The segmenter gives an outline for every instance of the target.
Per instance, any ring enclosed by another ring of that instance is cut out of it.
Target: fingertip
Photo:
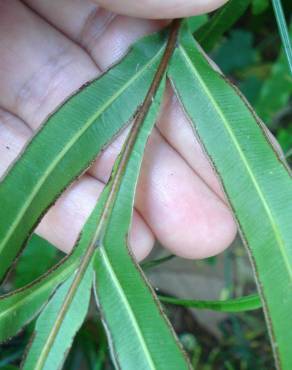
[[[172,252],[184,258],[191,259],[202,259],[218,255],[230,246],[234,240],[237,234],[237,227],[231,212],[224,205],[213,210],[205,219],[201,219],[199,225],[194,219],[193,232],[190,230],[185,235],[180,235],[181,241],[180,245],[170,244],[168,247]]]
[[[144,1],[126,0],[122,1],[118,0],[94,0],[100,5],[105,8],[120,14],[138,17],[154,19],[171,18],[178,18],[191,16],[200,14],[210,12],[223,5],[228,0],[170,0],[167,2],[162,2],[159,0],[150,0]]]
[[[230,245],[236,234],[236,225],[230,209],[190,167],[165,141],[158,132],[154,130],[147,146],[136,199],[136,206],[161,244],[173,253],[186,258],[204,258],[219,253]]]
[[[66,253],[70,252],[75,244],[86,221],[91,213],[104,186],[101,182],[88,175],[85,175],[69,187],[58,200],[54,206],[50,209],[36,229],[37,234],[44,238],[61,250]],[[129,235],[129,244],[136,259],[140,261],[146,257],[150,252],[154,244],[154,237],[150,229],[138,212],[134,211],[132,226]]]
[[[131,227],[129,235],[129,246],[135,257],[137,261],[141,261],[147,257],[151,251],[154,245],[155,240],[152,232],[138,213],[136,212],[133,217],[132,227]]]

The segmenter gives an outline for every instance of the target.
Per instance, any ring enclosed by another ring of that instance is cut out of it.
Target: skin
[[[94,2],[90,0],[1,0],[0,8],[0,175],[4,175],[8,167],[26,143],[52,110],[85,82],[99,75],[126,53],[130,45],[142,36],[160,29],[168,22],[164,19],[193,15],[213,10],[223,4],[223,0],[150,0],[139,2],[135,0],[101,0]],[[130,234],[130,245],[139,261],[150,253],[156,238],[170,251],[185,258],[202,258],[217,254],[230,245],[236,234],[236,226],[217,178],[169,86],[168,86],[159,120],[147,146],[136,197],[133,223]],[[90,213],[110,173],[111,168],[127,133],[123,132],[97,160],[84,176],[73,184],[49,211],[35,231],[67,253],[72,247],[86,219]]]

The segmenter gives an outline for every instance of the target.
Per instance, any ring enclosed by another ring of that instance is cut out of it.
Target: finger
[[[139,38],[145,35],[160,30],[168,21],[154,21],[118,15],[102,8],[90,0],[86,0],[79,2],[68,0],[53,0],[49,2],[45,0],[25,0],[25,2],[57,28],[67,35],[71,39],[80,44],[91,56],[100,69],[105,70],[124,55],[131,44]]]
[[[236,234],[236,227],[232,216],[228,208],[192,170],[188,165],[165,141],[155,129],[147,145],[136,198],[136,207],[161,243],[174,253],[186,258],[202,258],[217,254],[229,246]],[[121,137],[111,145],[106,153],[96,161],[95,165],[91,168],[90,173],[106,181],[109,175],[111,167],[123,143],[123,138]]]
[[[27,142],[30,138],[32,134],[32,130],[28,127],[19,119],[8,112],[0,108],[0,181],[5,174],[7,170],[12,163],[22,150]]]
[[[0,82],[1,91],[0,102],[1,106],[17,115],[35,129],[57,105],[84,83],[98,75],[99,70],[82,48],[79,47],[36,15],[20,2],[16,0],[0,1]]]
[[[73,184],[58,200],[56,204],[52,207],[38,227],[36,231],[50,242],[66,252],[70,251],[75,243],[86,220],[92,211],[103,188],[104,184],[97,180],[87,175],[85,175],[78,181]],[[154,236],[139,214],[135,211],[133,215],[133,224],[129,234],[129,245],[138,261],[145,258],[150,252],[154,243]]]
[[[176,150],[203,181],[227,204],[227,201],[224,192],[216,174],[204,150],[191,125],[183,111],[182,107],[177,98],[174,94],[169,83],[166,90],[166,97],[164,103],[164,114],[160,116],[160,120],[157,124],[157,127],[162,136],[166,138],[167,142]]]
[[[124,14],[146,18],[179,18],[209,12],[217,8],[226,2],[226,0],[170,0],[166,1],[156,0],[139,1],[133,0],[96,0],[98,4],[104,7],[120,14]]]
[[[174,177],[172,195],[176,199],[184,199],[184,201],[177,202],[177,204],[169,199],[169,207],[165,202],[168,213],[171,211],[180,215],[176,220],[176,234],[175,238],[166,237],[164,234],[168,232],[167,221],[165,218],[165,211],[161,213],[161,217],[159,217],[159,207],[157,210],[158,214],[150,217],[151,213],[146,216],[149,221],[149,225],[152,229],[156,228],[158,233],[157,237],[167,246],[174,249],[174,242],[180,239],[182,243],[177,244],[182,246],[177,252],[191,257],[194,256],[201,256],[204,254],[204,250],[209,254],[223,247],[223,240],[225,248],[227,246],[226,241],[231,239],[229,235],[234,235],[234,224],[230,213],[225,206],[225,205],[219,202],[215,202],[211,192],[206,186],[186,164],[174,151],[165,151],[165,153],[172,153],[173,160],[166,162],[161,156],[157,156],[157,158],[151,157],[148,167],[149,176],[153,176],[154,180],[143,177],[146,183],[145,187],[148,193],[143,190],[140,197],[140,206],[143,210],[145,212],[153,206],[154,208],[160,193],[161,199],[165,199],[165,187],[167,183],[168,172],[180,174]],[[207,227],[202,228],[201,237],[205,232],[205,238],[197,239],[194,244],[194,239],[191,238],[186,241],[186,235],[189,236],[191,229],[195,235],[198,231],[198,225],[200,225],[195,218],[191,217],[190,210],[201,209],[201,213],[200,220],[206,219],[205,220],[211,219],[214,213],[217,221],[217,216],[222,215],[219,221],[212,226],[212,230],[215,232],[210,234]],[[34,22],[27,20],[26,27],[33,23],[33,27],[37,27],[34,32],[29,28],[26,32],[33,34],[38,33],[38,35],[43,35],[43,38],[39,44],[45,44],[45,40],[48,36],[50,40],[51,36],[47,34],[50,33],[50,28],[42,22],[37,22],[35,19]],[[39,60],[43,58],[47,61],[51,59],[49,49],[49,54],[40,58],[39,53],[46,53],[47,50],[43,48],[37,49],[34,47],[30,47],[31,56],[29,57],[33,60]],[[31,45],[35,45],[30,40],[28,43],[22,42],[9,43],[10,47],[10,51],[15,46],[20,53],[22,44],[25,43],[26,49]],[[40,107],[39,98],[36,91],[33,99],[26,101],[26,104]],[[39,112],[40,115],[49,110],[46,99],[42,99],[41,109],[42,113]],[[218,241],[213,238],[222,230],[222,225],[225,227],[223,231],[222,244],[218,244]],[[165,186],[160,188],[160,183],[155,178],[158,174],[157,168],[161,168],[161,174],[164,178],[161,180],[164,185]],[[202,208],[200,203],[198,203],[199,198],[192,195],[195,191],[202,196],[205,203],[204,207]],[[13,23],[10,18],[10,21],[5,28],[8,39],[10,36],[11,32],[7,32]],[[157,218],[165,220],[165,222],[161,224],[161,228],[157,227]],[[189,217],[191,218],[191,223],[186,224],[183,219]],[[19,79],[21,79],[21,68],[17,69]],[[52,84],[54,79],[54,74],[49,77],[49,79]],[[35,79],[35,83],[37,83],[37,73],[32,73]],[[204,239],[208,244],[208,248],[205,248]],[[51,104],[52,97],[48,96],[49,103]],[[70,79],[65,81],[70,87]],[[189,195],[191,200],[188,203],[186,200]],[[143,202],[143,198],[146,204],[144,208],[142,208]],[[185,190],[183,194],[180,193],[180,188]],[[23,35],[23,31],[18,38],[22,39]],[[18,113],[19,115],[23,114],[21,108]],[[14,73],[17,71],[12,69],[9,73]],[[175,195],[175,187],[177,190],[177,198]],[[77,61],[80,67],[82,66],[81,62]],[[41,61],[38,66],[41,71]],[[70,88],[66,87],[66,91],[70,91]],[[166,170],[162,167],[169,166]],[[45,32],[41,28],[45,26]],[[58,37],[58,43],[62,42]],[[153,187],[147,186],[147,182]],[[194,187],[185,184],[193,184]],[[206,187],[209,193],[204,191]],[[32,18],[36,16],[31,13]],[[180,166],[184,171],[179,170]],[[54,89],[50,92],[54,94]],[[35,119],[35,124],[37,124],[37,119]],[[220,231],[216,233],[216,228]],[[58,31],[54,31],[55,35]],[[56,105],[60,102],[56,101]],[[202,190],[200,190],[200,186],[202,186]],[[143,192],[145,193],[145,197],[143,196]],[[138,193],[137,199],[139,199],[139,195]],[[208,214],[212,212],[212,216]],[[226,213],[229,217],[225,217]]]
[[[86,220],[90,214],[105,184],[89,176],[84,176],[77,182],[72,185],[62,196],[46,215],[36,230],[37,233],[65,252],[69,252],[75,243],[82,228]],[[16,117],[5,111],[0,108],[0,177],[4,175],[9,165],[12,163],[31,137],[32,131],[20,120]],[[149,228],[138,213],[134,211],[132,226],[129,235],[129,245],[135,256],[139,261],[146,257],[152,248],[154,243],[154,236]]]

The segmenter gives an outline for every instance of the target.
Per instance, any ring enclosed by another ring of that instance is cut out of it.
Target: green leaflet
[[[47,273],[31,283],[17,290],[0,297],[0,342],[4,341],[17,334],[23,326],[27,324],[36,316],[59,284],[60,284],[73,273],[77,266],[83,251],[82,249],[83,245],[82,245],[75,248],[71,254],[63,259]],[[42,248],[42,242],[46,243],[43,239],[39,238],[39,248]]]
[[[232,299],[224,300],[189,300],[163,296],[159,296],[159,299],[161,302],[186,307],[200,309],[205,309],[224,312],[244,312],[256,309],[261,308],[261,304],[260,297],[256,294],[251,295]]]
[[[246,10],[250,4],[251,0],[229,0],[226,5],[225,5],[215,13],[215,15],[206,23],[195,32],[195,36],[203,48],[207,51],[211,51],[222,35],[231,28],[231,27],[241,16]]]
[[[137,43],[123,61],[73,96],[51,116],[4,178],[0,184],[0,281],[5,274],[9,267],[24,245],[33,229],[45,211],[76,176],[86,169],[97,155],[113,138],[132,117],[137,107],[143,100],[163,51],[165,43],[165,32],[148,37]]]
[[[156,259],[144,262],[141,265],[141,267],[143,270],[144,271],[148,269],[150,269],[160,265],[163,263],[168,261],[176,257],[175,256],[175,255],[170,254],[170,255]]]
[[[199,15],[193,16],[187,18],[187,20],[188,26],[191,32],[192,33],[193,33],[198,29],[204,25],[204,24],[208,22],[208,15],[204,14]]]
[[[189,365],[167,320],[151,288],[148,284],[142,272],[129,252],[127,246],[127,236],[132,217],[135,192],[146,142],[155,123],[164,87],[164,82],[158,90],[154,99],[148,93],[140,112],[152,101],[151,106],[143,120],[140,113],[135,124],[138,129],[132,130],[117,162],[109,185],[103,195],[99,204],[103,204],[107,211],[103,213],[98,236],[98,248],[95,255],[94,267],[96,276],[95,293],[109,340],[112,355],[116,368],[130,369],[188,369]],[[163,64],[170,56],[176,43],[177,28],[179,23],[175,20],[169,39],[166,51],[152,84],[151,89],[155,87],[155,80],[164,74],[167,64]]]
[[[37,289],[35,293],[30,290],[26,291],[19,291],[14,295],[12,295],[1,297],[0,304],[0,342],[7,340],[15,335],[38,314],[40,310],[44,304],[48,299],[50,295],[56,286],[47,286],[43,289]]]
[[[59,369],[62,365],[76,333],[82,324],[87,313],[89,304],[93,273],[92,269],[92,265],[89,266],[79,286],[68,310],[64,318],[60,324],[60,327],[56,339],[51,337],[52,328],[58,321],[58,315],[65,299],[72,284],[74,274],[65,282],[60,286],[42,312],[37,320],[33,339],[23,365],[23,370],[38,370],[42,369],[51,370]]]
[[[71,255],[67,256],[49,271],[38,279],[19,289],[10,293],[0,296],[0,343],[15,335],[38,314],[58,285],[68,278],[77,267],[86,245],[90,241],[82,239],[82,243],[78,243]],[[48,242],[41,238],[34,235],[29,243],[37,243],[40,250],[47,247]],[[169,256],[161,260],[149,261],[142,265],[142,268],[150,268],[159,264],[165,260],[175,256]],[[87,221],[93,223],[87,227],[93,229],[101,209],[99,208],[97,212]]]
[[[285,164],[281,160],[268,140],[264,129],[248,105],[239,94],[217,71],[213,70],[197,47],[190,33],[183,27],[180,36],[180,44],[174,54],[169,73],[174,87],[194,128],[220,177],[241,230],[242,235],[248,246],[264,308],[277,363],[280,369],[292,369],[292,358],[291,354],[292,332],[291,310],[292,304],[292,230],[290,221],[292,212],[292,185],[291,176]]]
[[[134,196],[145,145],[148,137],[155,122],[158,107],[155,100],[148,113],[144,124],[141,128],[124,172],[120,187],[115,195],[112,209],[107,218],[99,248],[97,250],[94,264],[96,275],[96,297],[106,329],[111,347],[112,356],[117,368],[130,369],[188,369],[188,364],[182,353],[174,334],[164,316],[158,302],[154,297],[154,293],[146,281],[144,276],[127,249],[127,235],[132,216],[132,210],[134,202]],[[160,87],[159,99],[163,91]]]
[[[54,296],[50,302],[54,312],[54,316],[49,322],[49,326],[46,327],[46,336],[51,338],[49,342],[45,344],[45,338],[41,335],[42,329],[40,331],[39,340],[41,344],[36,345],[38,350],[33,349],[31,355],[25,363],[28,369],[31,365],[36,358],[40,358],[37,369],[54,369],[59,367],[64,359],[63,352],[59,353],[59,361],[57,366],[55,362],[55,353],[60,336],[63,337],[66,333],[63,328],[66,323],[66,317],[71,317],[72,307],[77,299],[78,295],[80,299],[80,287],[83,283],[85,279],[85,275],[92,276],[92,259],[96,246],[96,237],[98,233],[100,222],[103,212],[105,206],[104,199],[110,192],[110,182],[105,188],[96,206],[84,226],[77,244],[72,254],[59,266],[40,281],[40,283],[33,283],[33,295],[24,287],[24,304],[27,304],[30,311],[34,308],[33,304],[41,299],[46,302],[53,286],[54,289],[58,280],[59,284],[62,278],[64,280],[68,275],[73,273],[68,283],[57,298],[57,302],[54,301]],[[78,328],[66,338],[69,344],[68,347]],[[40,317],[41,323],[41,329],[45,320]],[[87,286],[88,295],[91,288],[91,284]],[[83,323],[81,319],[78,327]],[[25,315],[27,312],[20,311]],[[9,308],[10,313],[13,306]],[[30,302],[32,296],[34,300]],[[81,290],[84,295],[84,289]],[[49,310],[49,318],[51,314]],[[37,355],[33,354],[37,351]]]

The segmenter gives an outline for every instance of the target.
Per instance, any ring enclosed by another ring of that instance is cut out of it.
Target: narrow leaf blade
[[[171,328],[151,288],[147,282],[139,266],[134,260],[127,247],[128,232],[132,216],[135,191],[144,151],[147,140],[156,120],[164,87],[164,83],[158,88],[158,84],[165,73],[168,61],[175,47],[179,21],[173,21],[166,49],[145,100],[114,168],[110,183],[103,193],[101,200],[105,205],[98,231],[96,235],[98,246],[95,255],[95,262],[96,284],[95,288],[97,303],[100,309],[110,343],[112,356],[117,368],[134,369],[140,368],[147,369],[188,369],[189,365]]]
[[[196,37],[202,46],[207,52],[213,49],[213,48],[225,32],[229,30],[233,24],[237,21],[246,10],[250,4],[251,0],[229,0],[226,5],[225,5],[215,13],[215,15],[206,23],[195,32]]]
[[[53,326],[58,318],[58,314],[68,293],[75,275],[73,275],[59,287],[40,315],[36,324],[34,337],[24,362],[23,369],[28,370],[34,369],[38,370],[42,369],[51,370],[59,369],[63,363],[76,333],[84,321],[88,309],[93,275],[92,266],[90,266],[86,272],[80,284],[63,321],[59,323],[60,327],[56,337],[51,344],[51,330]]]
[[[219,175],[241,230],[242,235],[248,246],[270,332],[272,344],[278,366],[284,369],[292,369],[291,345],[292,341],[292,324],[291,320],[292,294],[292,231],[290,222],[292,211],[292,184],[290,172],[269,141],[265,129],[241,95],[216,71],[207,62],[185,27],[181,32],[180,45],[174,55],[169,74],[175,89],[194,128]]]
[[[55,266],[50,270],[39,278],[25,286],[2,296],[0,296],[0,343],[15,335],[37,315],[43,306],[57,287],[59,285],[71,275],[77,267],[84,250],[83,251],[84,244],[75,247],[72,253],[64,258]],[[38,247],[43,248],[42,244],[47,242],[38,237]]]
[[[147,37],[136,44],[124,60],[105,74],[73,96],[51,116],[36,135],[18,160],[0,183],[0,260],[0,280],[4,276],[10,265],[18,254],[44,212],[55,200],[65,188],[71,182],[83,171],[87,168],[97,155],[113,138],[132,117],[137,107],[143,100],[164,47],[165,37],[163,33]]]
[[[272,0],[272,3],[280,34],[283,46],[286,56],[290,71],[291,76],[292,74],[292,48],[290,39],[287,25],[284,13],[282,6],[281,0]]]
[[[159,296],[160,302],[186,307],[200,309],[204,309],[223,312],[244,312],[257,309],[262,307],[261,302],[259,295],[255,294],[248,296],[226,300],[194,300],[180,299],[172,297],[163,296]]]
[[[133,199],[138,173],[141,163],[143,151],[147,138],[155,120],[157,106],[152,105],[146,119],[145,125],[138,138],[124,175],[123,181],[117,195],[116,201],[106,230],[103,243],[96,252],[95,266],[96,278],[96,297],[107,330],[113,357],[118,367],[130,369],[144,368],[149,369],[186,369],[188,366],[170,329],[169,324],[165,321],[158,303],[154,298],[152,290],[146,282],[141,270],[134,262],[127,248],[126,239],[132,213]]]

